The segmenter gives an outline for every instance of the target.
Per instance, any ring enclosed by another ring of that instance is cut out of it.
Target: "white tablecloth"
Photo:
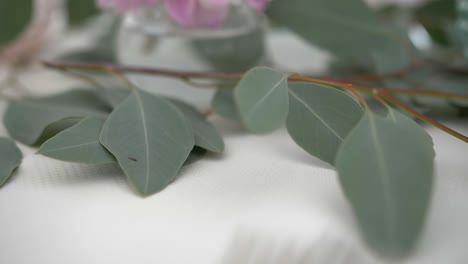
[[[162,263],[167,264],[198,263],[202,264],[235,263],[387,263],[372,254],[362,242],[348,205],[339,187],[335,173],[329,166],[310,156],[296,146],[283,130],[264,136],[248,134],[237,125],[214,116],[214,124],[222,131],[226,141],[226,153],[221,156],[211,156],[184,169],[179,179],[162,192],[144,199],[133,193],[127,185],[124,177],[116,166],[90,166],[59,162],[35,154],[34,150],[21,146],[25,152],[24,162],[16,174],[0,191],[0,264],[44,264],[67,263],[71,264],[132,263],[145,264]],[[468,263],[466,245],[468,241],[468,145],[433,128],[427,128],[434,138],[437,154],[434,196],[426,230],[413,256],[396,263],[427,264]],[[41,71],[23,79],[26,86],[48,92],[61,89],[55,75]],[[447,124],[468,135],[468,122],[448,119]],[[7,134],[1,127],[0,135]]]

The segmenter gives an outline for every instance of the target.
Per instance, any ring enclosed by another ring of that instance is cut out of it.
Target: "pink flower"
[[[170,16],[180,25],[188,27],[207,27],[219,25],[228,16],[232,0],[98,0],[98,6],[112,8],[119,12],[123,12],[137,8],[151,6],[156,4],[163,1]],[[259,12],[263,11],[270,0],[244,0],[246,3]]]
[[[230,0],[166,0],[165,2],[168,12],[175,20],[175,21],[181,25],[190,27],[199,26],[215,26],[221,23],[229,13],[230,5]]]

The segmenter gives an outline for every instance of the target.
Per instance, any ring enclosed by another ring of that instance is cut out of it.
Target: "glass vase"
[[[124,19],[118,35],[118,56],[120,63],[127,65],[135,65],[184,71],[244,71],[254,66],[268,64],[265,54],[265,43],[264,36],[266,25],[264,17],[242,2],[233,2],[228,16],[220,26],[205,28],[185,28],[176,24],[169,16],[161,4],[153,8],[137,10],[127,14]],[[211,99],[214,93],[214,89],[208,89],[195,88],[192,84],[184,83],[184,80],[157,76],[131,74],[127,76],[141,88],[156,93],[184,100],[200,108],[205,109],[209,107]],[[206,79],[202,82],[206,84]]]

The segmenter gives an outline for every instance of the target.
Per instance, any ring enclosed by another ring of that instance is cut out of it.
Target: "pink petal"
[[[192,24],[195,11],[196,3],[197,0],[166,0],[166,7],[168,12],[173,19],[178,23],[185,26],[188,26]]]
[[[230,0],[166,0],[166,5],[169,13],[174,20],[181,25],[191,27],[216,26],[223,22],[229,12],[230,6]]]
[[[247,4],[256,10],[260,12],[264,11],[264,10],[269,2],[271,1],[269,0],[245,0]]]

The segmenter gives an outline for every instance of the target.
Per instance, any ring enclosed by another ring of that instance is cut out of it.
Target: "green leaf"
[[[43,98],[35,99],[26,99],[18,101],[14,101],[9,104],[3,119],[5,126],[12,137],[17,140],[28,145],[34,145],[40,142],[39,138],[48,139],[40,136],[45,132],[50,135],[50,131],[57,132],[57,128],[64,129],[74,124],[73,120],[78,121],[78,117],[85,117],[90,116],[101,117],[105,117],[109,110],[105,103],[92,91],[84,90],[73,90],[61,94]],[[62,119],[67,119],[51,127],[49,125]],[[75,117],[75,119],[69,119],[67,118]],[[45,130],[49,126],[49,131]]]
[[[432,0],[434,1],[429,1],[421,6],[415,10],[414,15],[415,19],[421,23],[425,28],[430,35],[433,40],[439,44],[447,46],[451,43],[450,39],[449,32],[447,32],[447,27],[453,24],[456,18],[456,0]]]
[[[116,162],[113,156],[101,145],[99,140],[102,127],[104,123],[104,119],[91,117],[84,119],[74,126],[59,133],[54,137],[45,142],[40,148],[38,153],[45,156],[64,161],[92,164],[104,164]]]
[[[317,157],[333,165],[337,151],[343,140],[361,119],[364,111],[358,102],[348,94],[334,88],[316,84],[304,83],[294,83],[290,85],[289,113],[287,121],[287,128],[290,135],[297,144],[312,155]]]
[[[385,54],[390,58],[399,57],[406,58],[407,54],[398,41],[396,37],[389,33],[376,16],[367,6],[362,0],[290,0],[286,1],[272,1],[267,11],[268,17],[274,21],[287,27],[307,41],[324,49],[328,50],[335,55],[344,59],[352,59],[366,64],[370,54],[379,53]],[[400,65],[398,69],[405,66],[407,65]]]
[[[240,115],[245,126],[250,130],[257,133],[263,133],[270,132],[280,127],[284,124],[287,117],[288,109],[288,78],[289,74],[278,72],[268,68],[262,67],[258,67],[249,71],[239,83],[234,92],[236,102]]]
[[[183,167],[184,166],[188,166],[193,164],[205,157],[207,153],[207,150],[203,148],[198,147],[194,147],[189,156],[184,163]]]
[[[175,179],[181,167],[189,155],[194,146],[194,137],[191,125],[180,111],[167,100],[136,89],[134,89],[131,95],[114,110],[106,121],[101,134],[100,141],[117,159],[119,164],[127,176],[129,181],[142,195],[147,196],[159,192]]]
[[[458,77],[448,75],[450,76],[441,76],[437,77],[429,78],[427,83],[429,89],[439,91],[452,93],[456,93],[464,95],[468,95],[468,78]],[[468,100],[458,99],[449,99],[449,102],[458,107],[468,107]]]
[[[96,5],[96,0],[66,0],[66,7],[68,15],[68,19],[70,24],[75,25],[83,22],[90,18],[99,14],[100,12]]]
[[[418,7],[415,11],[415,16],[418,18],[424,18],[428,20],[437,20],[437,22],[442,21],[450,20],[454,20],[457,14],[456,7],[456,0],[431,0]]]
[[[73,126],[79,122],[84,118],[82,117],[67,117],[69,118],[64,118],[57,121],[51,123],[46,126],[34,144],[35,146],[39,146],[41,145],[48,140],[56,135],[60,132]]]
[[[4,185],[11,176],[14,171],[21,163],[23,157],[21,152],[14,142],[12,140],[5,138],[0,138],[0,187]]]
[[[0,23],[0,47],[7,44],[11,41],[18,37],[20,33],[24,30],[31,20],[33,12],[33,0],[0,0],[0,16],[2,19],[2,23]]]
[[[234,95],[234,90],[226,88],[227,89],[218,89],[211,103],[212,110],[217,114],[227,119],[234,121],[240,121],[241,119],[235,102]]]
[[[464,45],[464,47],[465,59],[468,60],[468,0],[459,0],[457,5],[458,13],[458,26],[459,30],[461,33]]]
[[[394,257],[408,254],[415,245],[422,229],[427,211],[429,206],[433,179],[434,152],[432,139],[418,124],[397,111],[391,111],[386,118],[367,112],[359,123],[346,138],[338,152],[335,164],[338,172],[341,185],[353,208],[355,214],[369,244],[381,254]]]
[[[383,86],[390,87],[396,87],[410,89],[420,89],[419,85],[414,83],[428,79],[434,73],[430,70],[426,69],[422,69],[416,69],[410,72],[404,76],[406,78],[386,78],[382,80]],[[373,54],[372,58],[375,68],[375,72],[379,74],[384,74],[390,72],[401,64],[398,58],[389,59],[388,57],[382,54]],[[406,95],[395,95],[399,100],[409,105],[417,110],[422,113],[426,112],[430,110],[427,106],[426,108],[425,105],[430,104],[434,101],[440,99],[428,98],[418,98]],[[379,106],[383,107],[379,102]],[[414,49],[415,53],[417,51]],[[406,112],[403,113],[407,114]]]
[[[132,92],[128,89],[112,88],[108,89],[102,89],[98,91],[99,96],[105,101],[107,102],[109,106],[113,109],[122,103],[131,93]]]
[[[182,101],[174,99],[169,99],[184,115],[191,124],[192,126],[196,146],[203,148],[212,152],[221,153],[224,151],[224,142],[222,137],[218,130],[210,123],[206,119],[197,109],[190,105]]]

